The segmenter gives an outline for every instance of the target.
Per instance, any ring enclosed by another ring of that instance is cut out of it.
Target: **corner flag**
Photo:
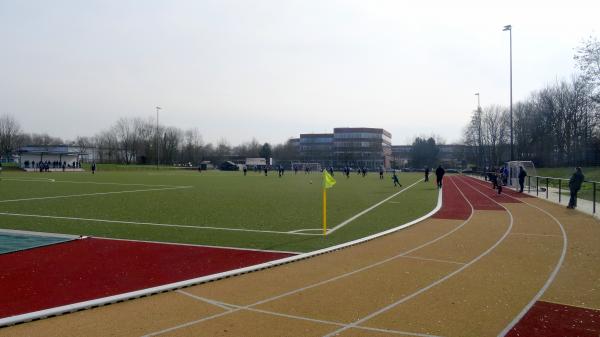
[[[326,189],[333,187],[336,183],[336,180],[331,176],[327,170],[324,170],[323,173],[323,188]]]
[[[323,210],[323,235],[326,236],[327,232],[327,227],[326,222],[327,224],[326,205],[326,190],[334,186],[336,182],[336,180],[331,176],[327,170],[323,170],[323,181],[322,185],[323,201],[323,206],[322,204]]]

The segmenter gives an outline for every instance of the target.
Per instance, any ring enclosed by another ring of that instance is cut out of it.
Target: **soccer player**
[[[245,164],[243,167],[243,173],[245,177],[247,174],[247,167]]]
[[[425,175],[424,182],[428,182],[429,180],[429,176],[430,170],[428,166],[426,166],[425,169],[424,173]]]
[[[398,176],[397,177],[395,170],[392,177],[392,178],[394,185],[394,187],[398,186],[401,187],[403,186],[400,184]]]
[[[93,174],[95,174],[96,168],[96,164],[97,163],[93,162],[91,167],[92,173]],[[63,163],[63,172],[65,167]]]
[[[379,175],[380,179],[384,179],[384,171],[383,166],[380,166],[379,169]]]

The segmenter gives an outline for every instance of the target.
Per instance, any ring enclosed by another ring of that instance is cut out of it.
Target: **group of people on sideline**
[[[37,162],[32,160],[30,164],[27,160],[25,163],[25,167],[28,168],[30,167],[39,170],[39,172],[50,172],[50,169],[61,169],[64,171],[67,169],[81,169],[81,161],[76,161],[69,163],[65,161],[39,161]]]

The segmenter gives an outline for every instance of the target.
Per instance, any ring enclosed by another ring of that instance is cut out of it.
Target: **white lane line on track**
[[[183,290],[176,290],[175,292],[179,293],[184,295],[195,299],[209,304],[214,305],[228,311],[232,311],[237,308],[235,307],[237,306],[225,304],[224,302],[221,302],[202,297],[192,294]]]
[[[527,305],[522,310],[498,335],[498,337],[503,337],[516,325],[543,295],[555,279],[564,261],[566,254],[568,243],[567,235],[561,222],[555,217],[544,209],[525,201],[506,194],[508,196],[513,199],[520,201],[546,214],[558,224],[563,236],[563,248],[559,259],[554,269],[543,286]],[[484,185],[477,182],[480,186]]]
[[[363,215],[367,213],[386,202],[413,187],[420,182],[424,180],[424,178],[418,180],[412,184],[377,203],[362,211],[348,219],[342,222],[331,229],[327,230],[327,234],[330,234],[343,227]]]
[[[562,238],[562,236],[560,235],[550,234],[546,234],[528,233],[512,233],[509,235],[522,236],[531,236],[548,237],[555,237]]]
[[[511,219],[507,229],[500,239],[496,241],[493,245],[481,254],[458,269],[450,273],[425,287],[422,288],[413,293],[370,314],[352,323],[347,327],[341,328],[326,335],[323,337],[330,337],[339,334],[339,333],[348,329],[359,325],[381,314],[386,312],[403,303],[417,296],[442,283],[457,274],[461,272],[481,259],[486,256],[496,248],[508,235],[512,229],[514,221],[512,214],[509,210],[500,204],[496,203],[505,209]],[[463,196],[462,190],[457,186],[453,179],[452,182]],[[467,201],[471,207],[473,213],[474,208],[467,198]],[[478,190],[476,190],[490,200],[494,201]]]
[[[414,256],[410,255],[412,256],[404,256],[401,258],[406,258],[419,260],[436,262],[445,263],[455,264],[460,265],[464,265],[467,263],[454,261],[439,259],[427,258],[418,256]]]
[[[402,257],[441,240],[457,231],[470,221],[474,214],[473,207],[469,218],[459,225],[451,230],[438,237],[397,255],[391,257],[343,274],[299,288],[268,298],[259,301],[245,306],[245,308],[249,308],[279,299],[300,292],[338,280],[373,268],[388,262]],[[143,336],[146,337],[158,335],[167,332],[176,330],[185,327],[223,316],[229,313],[223,313],[203,318],[195,321],[189,322],[159,331]],[[467,203],[468,199],[462,195]],[[440,190],[439,195],[441,196],[442,192]]]
[[[56,219],[80,221],[98,222],[107,223],[128,224],[166,227],[182,228],[199,229],[204,229],[228,231],[252,232],[277,234],[296,235],[314,236],[322,234],[300,233],[292,233],[279,231],[259,230],[236,228],[230,228],[206,226],[183,225],[169,224],[131,221],[98,219],[74,217],[56,216],[31,214],[0,212],[0,215],[9,216],[43,218]]]
[[[181,187],[171,187],[148,189],[132,190],[120,191],[106,192],[88,193],[69,195],[65,195],[42,197],[24,198],[20,199],[0,200],[0,203],[4,203],[26,201],[38,200],[55,199],[67,198],[80,197],[90,196],[105,195],[119,194],[130,193],[135,193],[155,191],[174,190],[191,188],[191,186],[183,186]]]
[[[259,313],[275,316],[299,320],[302,320],[316,323],[340,326],[346,326],[347,324],[339,322],[316,319],[308,317],[287,314],[254,308],[249,308],[237,305],[214,300],[198,296],[182,290],[176,291],[179,293],[204,302],[218,306],[226,310],[234,311],[238,311],[242,310]],[[364,327],[357,327],[357,329],[372,331],[384,332],[388,333],[424,337],[441,337],[441,336],[426,334],[415,333],[403,331],[384,329]]]

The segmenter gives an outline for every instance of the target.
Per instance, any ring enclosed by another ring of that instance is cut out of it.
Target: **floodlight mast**
[[[484,161],[483,155],[482,132],[482,110],[480,104],[480,93],[478,92],[474,94],[477,96],[477,109],[478,131],[478,145],[479,163],[480,169],[483,169]]]
[[[159,168],[159,110],[163,109],[159,106],[156,106],[156,165],[157,171]]]
[[[514,159],[514,146],[513,125],[513,98],[512,91],[513,93],[512,86],[512,25],[507,25],[503,27],[503,31],[509,31],[510,55],[510,160],[513,161]]]

